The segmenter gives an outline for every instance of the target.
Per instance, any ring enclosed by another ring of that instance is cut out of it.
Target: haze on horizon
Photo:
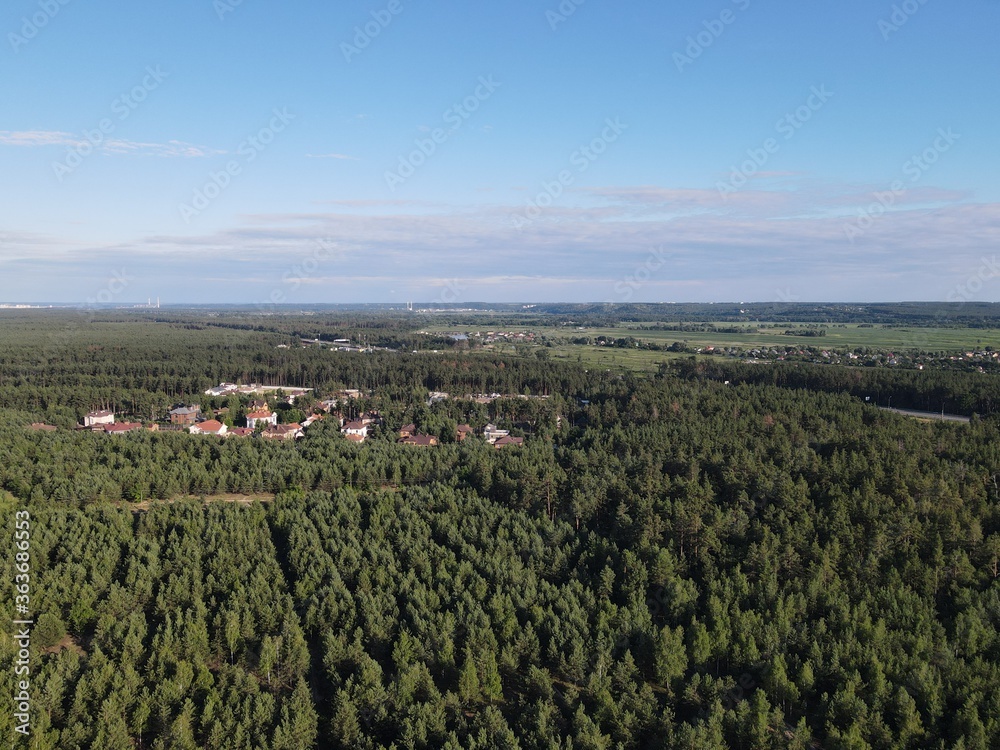
[[[160,297],[164,304],[204,303],[523,302],[612,302],[1000,300],[1000,191],[995,178],[1000,112],[996,96],[998,2],[911,0],[773,6],[754,0],[719,0],[668,7],[650,1],[526,0],[505,5],[380,0],[335,7],[316,2],[278,5],[251,0],[194,0],[104,8],[68,0],[15,0],[0,10],[3,112],[0,128],[0,262],[4,280],[0,302],[129,303]]]

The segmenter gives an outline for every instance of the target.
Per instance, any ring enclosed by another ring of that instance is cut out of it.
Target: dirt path
[[[228,503],[236,503],[242,505],[250,505],[257,501],[264,503],[272,502],[276,496],[272,493],[259,493],[250,495],[235,493],[225,493],[227,494],[211,495],[204,498],[206,504],[221,502]],[[120,501],[115,505],[137,512],[148,511],[152,505],[169,505],[180,501],[199,500],[199,496],[188,495],[162,500],[148,500],[137,502]]]

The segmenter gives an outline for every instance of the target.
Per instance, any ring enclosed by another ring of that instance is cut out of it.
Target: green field
[[[910,328],[881,326],[867,327],[851,324],[823,328],[827,334],[822,337],[789,336],[783,332],[805,324],[781,324],[775,329],[751,325],[745,326],[745,333],[728,333],[684,331],[642,331],[639,324],[632,326],[628,325],[591,335],[631,335],[644,341],[665,342],[682,341],[694,346],[734,346],[749,347],[802,345],[836,349],[869,347],[874,349],[956,351],[989,346],[1000,347],[1000,329],[939,328]],[[719,327],[733,328],[732,324],[719,323]]]
[[[510,327],[505,330],[530,332],[550,338],[608,337],[612,338],[633,337],[641,341],[667,345],[679,341],[694,347],[739,347],[743,348],[799,346],[827,349],[845,349],[866,348],[895,351],[916,350],[943,352],[956,352],[987,347],[1000,348],[1000,329],[890,327],[886,326],[863,327],[853,324],[826,327],[826,336],[816,337],[785,335],[784,331],[807,324],[779,323],[777,328],[771,328],[769,323],[738,325],[730,323],[716,323],[719,328],[743,327],[745,332],[737,333],[703,331],[643,330],[648,324],[625,324],[616,327],[536,326]],[[469,330],[459,324],[424,327],[429,333],[444,333]]]
[[[624,323],[616,327],[513,325],[494,327],[464,327],[461,322],[425,326],[421,330],[434,334],[499,331],[535,333],[537,342],[516,343],[501,340],[488,345],[486,351],[509,354],[527,354],[543,349],[552,360],[578,363],[588,368],[619,369],[648,372],[656,371],[660,364],[679,357],[704,356],[691,353],[573,344],[572,339],[605,337],[611,339],[628,337],[666,347],[678,341],[690,349],[725,348],[736,347],[745,351],[757,348],[812,347],[822,350],[869,350],[887,353],[901,353],[912,350],[951,354],[987,348],[1000,349],[1000,329],[894,327],[881,325],[871,327],[852,324],[825,327],[826,335],[821,337],[785,335],[784,331],[807,325],[802,323],[779,323],[777,328],[771,328],[769,323],[739,325],[730,323],[714,323],[721,328],[743,327],[742,333],[703,331],[643,330],[648,323]]]

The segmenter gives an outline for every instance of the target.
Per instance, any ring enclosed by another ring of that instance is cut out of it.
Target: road
[[[884,407],[878,407],[878,408],[898,414],[913,417],[925,419],[931,419],[941,421],[945,421],[967,423],[971,421],[969,417],[959,415],[945,414],[937,412],[929,412],[913,410]]]

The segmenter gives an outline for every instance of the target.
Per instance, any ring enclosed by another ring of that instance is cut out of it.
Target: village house
[[[223,382],[218,386],[206,390],[206,395],[215,396],[220,396],[236,392],[239,388],[239,386],[233,383],[227,383]]]
[[[463,441],[474,433],[473,429],[470,425],[466,424],[461,424],[457,426],[456,433],[456,439],[459,443]]]
[[[313,413],[302,422],[302,428],[307,428],[316,422],[324,419],[325,415]]]
[[[488,443],[493,444],[498,440],[509,435],[509,431],[498,429],[495,424],[489,423],[484,429],[484,437]]]
[[[190,425],[195,424],[200,414],[200,406],[194,405],[172,409],[169,413],[171,424],[180,425]]]
[[[399,440],[399,444],[426,447],[438,445],[438,440],[435,436],[417,434],[413,434]]]
[[[493,444],[496,449],[499,449],[510,446],[522,446],[525,438],[517,437],[512,437],[508,435],[498,438]]]
[[[254,434],[254,430],[249,428],[236,427],[238,428],[233,428],[227,431],[227,436],[245,437],[249,437]]]
[[[273,427],[277,425],[277,414],[266,408],[261,410],[248,413],[246,417],[247,421],[247,428],[254,429],[260,425],[262,426],[269,425]]]
[[[366,438],[364,435],[352,434],[345,434],[345,437],[348,441],[360,444],[364,442]]]
[[[226,425],[216,420],[208,420],[191,426],[189,430],[191,434],[202,435],[214,435],[221,436],[226,434],[228,429]]]
[[[343,426],[341,431],[349,438],[354,438],[356,442],[363,442],[368,436],[368,424],[360,420],[356,420],[348,422]]]
[[[262,433],[262,437],[269,439],[291,440],[304,436],[301,425],[294,423],[290,424],[275,425],[265,428]]]
[[[58,427],[42,423],[32,423],[29,427],[29,429],[46,432],[56,431]]]
[[[143,428],[141,423],[126,423],[107,424],[103,426],[103,429],[106,434],[121,434],[134,431],[142,430]]]
[[[416,426],[412,422],[400,428],[398,435],[400,439],[404,439],[416,434],[417,430]]]
[[[99,411],[93,411],[87,414],[84,418],[84,427],[93,427],[101,425],[114,424],[115,420],[115,413],[111,410],[103,410]]]

